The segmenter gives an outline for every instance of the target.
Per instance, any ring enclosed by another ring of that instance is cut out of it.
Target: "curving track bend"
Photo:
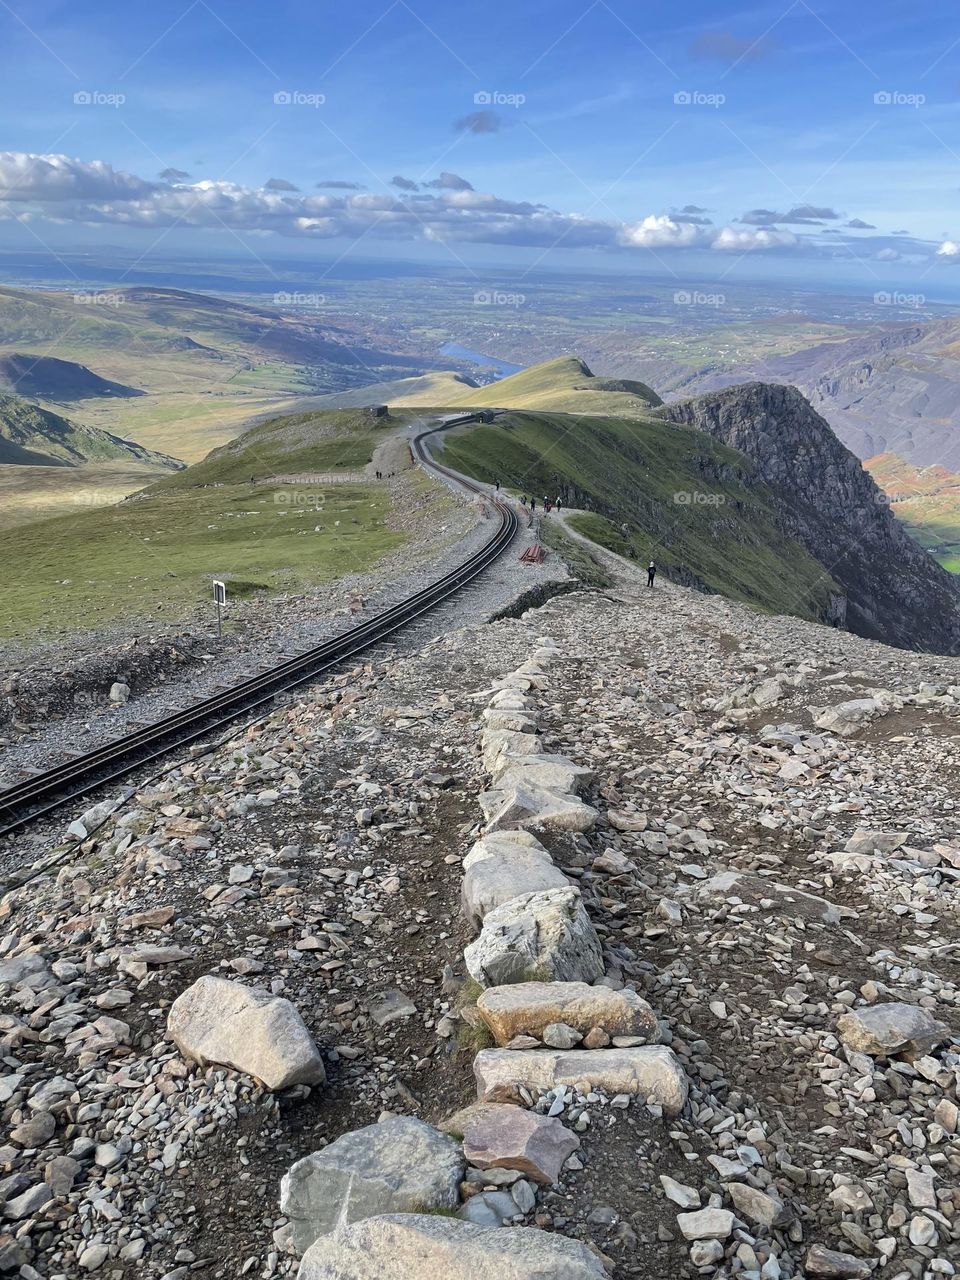
[[[35,821],[175,749],[207,736],[240,717],[266,708],[279,694],[316,679],[414,621],[461,590],[508,549],[520,524],[511,504],[490,498],[500,522],[485,544],[457,568],[429,586],[352,629],[231,688],[53,768],[33,776],[0,793],[0,838],[13,834]],[[425,442],[429,437],[447,429],[490,418],[486,415],[468,414],[448,419],[411,439],[411,449],[416,462],[429,470],[479,495],[484,492],[478,485],[433,461]]]

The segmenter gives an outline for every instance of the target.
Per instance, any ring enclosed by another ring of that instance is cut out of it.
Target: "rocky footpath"
[[[274,1277],[460,1276],[833,1277],[932,1280],[960,1267],[958,953],[960,661],[904,652],[668,586],[649,592],[627,575],[613,591],[571,593],[521,617],[449,632],[419,652],[372,661],[318,687],[131,798],[91,837],[60,840],[56,861],[3,899],[0,957],[2,1273],[24,1277]]]

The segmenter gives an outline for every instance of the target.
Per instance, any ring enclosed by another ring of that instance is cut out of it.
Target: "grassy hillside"
[[[364,570],[405,539],[386,526],[390,500],[385,489],[367,485],[338,485],[327,490],[263,485],[252,493],[249,486],[232,485],[221,488],[166,493],[36,522],[0,532],[0,560],[4,565],[5,608],[0,619],[1,636],[23,636],[94,627],[127,618],[173,624],[198,607],[208,617],[212,578],[227,579],[231,599],[259,590],[292,589]]]
[[[867,460],[863,465],[890,500],[891,509],[912,537],[950,571],[960,574],[960,474],[953,473],[941,466],[916,467],[893,453],[888,452]]]
[[[482,480],[499,482],[516,493],[562,496],[567,504],[597,513],[581,518],[581,531],[606,546],[644,562],[652,558],[675,580],[703,587],[763,608],[814,619],[823,616],[831,590],[838,590],[827,572],[799,545],[779,532],[770,498],[748,459],[699,432],[650,418],[644,421],[541,413],[507,414],[489,426],[466,427],[442,437],[443,461]]]
[[[307,413],[276,416],[259,424],[227,444],[213,451],[201,462],[176,475],[167,476],[154,487],[155,492],[164,492],[217,484],[238,484],[279,475],[295,475],[362,468],[371,460],[374,450],[404,423],[395,416],[377,417],[367,408],[320,413]]]
[[[150,451],[137,444],[101,430],[79,424],[15,396],[0,394],[0,464],[32,466],[70,466],[99,461],[118,460],[172,468],[180,465],[174,460]]]
[[[458,404],[458,397],[469,394],[477,385],[464,375],[444,371],[428,373],[420,376],[370,384],[359,388],[296,400],[295,407],[297,411],[321,411],[342,408],[388,404],[392,406],[428,406]]]
[[[661,401],[654,391],[641,382],[594,377],[588,367],[576,357],[568,356],[542,363],[481,388],[457,386],[449,374],[445,384],[442,375],[434,375],[437,383],[432,389],[436,397],[431,402],[435,405],[515,408],[630,418],[641,417]],[[427,403],[420,390],[416,400],[401,398],[390,401],[395,404]]]
[[[227,579],[231,598],[257,591],[291,590],[367,569],[407,537],[390,526],[391,499],[386,487],[352,478],[370,459],[374,449],[393,435],[404,420],[379,417],[363,409],[276,418],[257,427],[189,469],[169,475],[136,496],[114,506],[71,507],[69,514],[4,530],[0,521],[0,559],[5,565],[5,616],[0,618],[0,635],[29,635],[38,631],[69,630],[136,618],[171,623],[208,608],[213,577]],[[440,520],[450,497],[420,474],[408,478],[424,521]],[[285,483],[269,477],[306,476],[339,471],[345,474],[334,483]]]

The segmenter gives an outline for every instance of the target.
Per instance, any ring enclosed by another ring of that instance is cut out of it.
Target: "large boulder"
[[[201,1065],[215,1062],[257,1077],[270,1089],[281,1090],[300,1083],[323,1084],[325,1077],[323,1063],[316,1046],[296,1009],[289,1001],[211,974],[201,977],[175,1000],[168,1014],[167,1031],[184,1057]]]
[[[815,726],[843,737],[849,737],[877,717],[902,708],[902,700],[888,690],[873,690],[872,696],[849,700],[833,706],[809,708]]]
[[[593,771],[562,755],[544,753],[525,757],[501,757],[492,771],[494,785],[499,790],[510,790],[520,786],[532,784],[562,794],[570,794],[578,791],[592,779]]]
[[[543,754],[543,749],[541,740],[538,735],[531,733],[522,733],[509,730],[490,729],[484,731],[481,736],[482,746],[482,759],[484,770],[490,774],[501,758],[520,757]]]
[[[464,872],[461,891],[463,914],[470,924],[478,928],[489,912],[514,898],[526,894],[567,887],[570,881],[552,862],[543,858],[537,851],[517,848],[513,851],[478,861]]]
[[[459,1183],[465,1170],[463,1155],[452,1140],[425,1123],[412,1117],[396,1117],[343,1135],[327,1147],[296,1162],[283,1177],[281,1185],[281,1211],[290,1218],[293,1243],[300,1252],[339,1226],[384,1213],[413,1213],[458,1207]]]
[[[520,830],[511,830],[491,833],[480,838],[470,849],[463,860],[463,869],[468,870],[476,863],[485,859],[508,856],[519,851],[535,855],[545,862],[552,862],[550,854],[532,833]]]
[[[468,1164],[479,1169],[502,1168],[519,1170],[539,1184],[550,1185],[558,1181],[565,1160],[580,1146],[580,1139],[557,1119],[541,1115],[512,1104],[479,1105],[472,1116],[468,1112],[463,1133],[463,1151]]]
[[[605,1280],[606,1274],[599,1260],[583,1243],[533,1228],[507,1228],[483,1226],[439,1216],[406,1214],[369,1218],[318,1240],[307,1252],[300,1265],[298,1280],[491,1280]]]
[[[507,1045],[516,1035],[526,1034],[541,1039],[549,1024],[562,1023],[585,1035],[593,1028],[599,1028],[612,1037],[616,1035],[640,1037],[647,1042],[657,1042],[660,1037],[657,1017],[648,1002],[631,990],[616,991],[604,986],[591,986],[582,982],[528,982],[488,988],[477,1000],[478,1012],[499,1046]]]
[[[597,812],[574,795],[560,794],[531,782],[523,781],[512,790],[496,790],[483,793],[478,800],[486,818],[486,830],[490,832],[524,826],[529,826],[558,831],[585,832],[591,829],[597,818]]]
[[[479,1100],[505,1100],[518,1095],[519,1085],[531,1090],[547,1091],[561,1085],[571,1086],[585,1093],[597,1087],[612,1095],[625,1094],[637,1095],[649,1102],[661,1105],[668,1115],[677,1115],[685,1105],[689,1088],[687,1078],[673,1050],[662,1046],[641,1046],[635,1048],[561,1051],[549,1050],[512,1051],[505,1049],[482,1050],[475,1058],[474,1069]]]
[[[464,956],[468,972],[483,987],[518,982],[553,980],[591,982],[603,975],[604,969],[599,939],[586,913],[578,890],[570,887],[525,894],[512,899],[487,914],[479,937],[465,949]]]
[[[948,1028],[936,1020],[927,1010],[911,1004],[890,1002],[854,1009],[837,1020],[837,1029],[845,1045],[852,1050],[874,1056],[885,1056],[904,1051],[922,1055],[948,1037]]]

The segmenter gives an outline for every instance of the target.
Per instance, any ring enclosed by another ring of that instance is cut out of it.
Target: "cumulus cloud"
[[[955,259],[960,257],[960,245],[955,241],[949,239],[942,242],[937,250],[937,256],[948,259]]]
[[[875,225],[869,223],[859,218],[853,218],[844,224],[846,228],[862,230],[876,230]]]
[[[691,247],[695,245],[705,243],[705,235],[701,227],[690,221],[679,221],[667,215],[650,215],[639,222],[623,226],[619,242],[630,247],[652,248],[675,247]]]
[[[172,183],[180,183],[188,181],[191,177],[190,173],[174,167],[168,167],[161,171],[159,175],[160,179]]]
[[[472,184],[461,176],[451,172],[442,171],[438,178],[427,182],[424,186],[434,189],[442,189],[456,191],[474,191]]]
[[[806,243],[793,233],[772,228],[759,228],[755,230],[745,230],[729,227],[723,227],[713,241],[711,247],[720,251],[747,252],[773,250],[799,250]]]
[[[757,61],[770,56],[776,48],[776,43],[768,35],[757,38],[741,38],[728,31],[706,31],[694,39],[687,49],[692,58],[702,60],[714,60],[731,64],[743,61]]]
[[[502,126],[501,117],[494,112],[487,110],[483,110],[470,113],[455,122],[454,129],[463,132],[471,132],[477,134],[487,134],[499,132]]]
[[[40,155],[29,153],[0,151],[0,199],[8,201],[40,200],[44,202],[83,200],[127,201],[149,196],[159,190],[156,184],[116,170],[104,161],[82,161],[62,155]]]
[[[316,239],[353,238],[368,234],[380,239],[601,250],[616,253],[663,251],[822,253],[843,252],[843,240],[828,245],[819,237],[766,225],[714,226],[696,204],[670,213],[648,213],[627,221],[605,220],[477,190],[464,177],[444,171],[424,188],[409,178],[394,176],[391,190],[372,192],[359,189],[357,184],[330,179],[305,195],[281,178],[256,189],[228,181],[151,181],[117,170],[103,161],[86,161],[64,156],[1,152],[0,157],[0,199],[13,217],[92,225],[130,226],[150,230],[179,227]],[[954,242],[945,240],[939,251],[941,259],[960,253]],[[790,213],[810,212],[812,206],[799,206]]]

